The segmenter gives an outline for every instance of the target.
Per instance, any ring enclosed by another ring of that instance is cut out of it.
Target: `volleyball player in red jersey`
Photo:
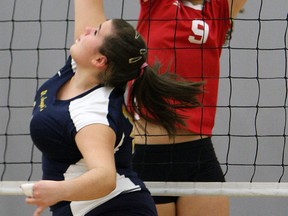
[[[157,61],[161,64],[160,73],[168,71],[180,74],[185,78],[195,81],[204,80],[205,93],[200,97],[203,107],[181,110],[181,114],[191,116],[186,120],[187,128],[179,127],[176,138],[170,139],[164,128],[139,120],[145,127],[136,129],[135,155],[133,161],[135,169],[143,181],[167,181],[200,182],[225,182],[224,176],[214,150],[211,138],[214,125],[216,111],[221,51],[228,31],[232,28],[231,21],[243,7],[247,0],[140,0],[141,8],[137,29],[146,41],[149,50],[148,63],[152,64]],[[229,215],[229,198],[224,196],[205,196],[161,197],[153,197],[156,203],[159,216],[213,216],[224,216]]]

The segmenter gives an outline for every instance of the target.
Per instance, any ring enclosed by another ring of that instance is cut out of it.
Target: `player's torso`
[[[204,9],[202,5],[194,5],[189,1],[161,0],[157,0],[142,6],[142,11],[139,18],[138,30],[147,42],[149,50],[149,63],[153,63],[156,59],[163,65],[162,72],[169,66],[172,72],[176,71],[187,77],[218,76],[219,66],[219,59],[222,47],[229,24],[227,6],[226,0],[213,0],[206,3]],[[198,63],[202,61],[202,65]]]
[[[70,163],[74,163],[83,158],[77,146],[75,140],[75,136],[78,130],[79,125],[86,125],[92,123],[96,123],[105,124],[113,129],[116,135],[115,150],[115,159],[117,167],[128,167],[130,163],[130,159],[132,152],[132,139],[131,134],[133,127],[125,110],[123,104],[123,93],[121,90],[108,88],[101,86],[96,86],[82,94],[68,100],[61,100],[57,99],[57,92],[74,74],[72,69],[66,66],[53,77],[43,84],[37,92],[30,126],[31,137],[36,145],[47,158],[60,162]],[[89,119],[91,113],[93,119]]]

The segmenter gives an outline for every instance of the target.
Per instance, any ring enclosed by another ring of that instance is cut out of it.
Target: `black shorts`
[[[134,215],[141,216],[157,216],[157,212],[155,204],[149,192],[146,190],[144,191],[143,190],[139,191],[121,194],[95,208],[89,212],[84,215],[87,216],[136,216]],[[68,216],[73,215],[71,211],[69,203],[57,209],[53,212],[53,216]]]
[[[210,138],[183,143],[173,144],[145,145],[135,145],[135,154],[133,158],[133,168],[138,174],[143,181],[155,181],[186,182],[225,182],[225,180],[221,167],[217,158]],[[167,196],[153,196],[154,200],[156,204],[173,202],[177,201],[178,197],[174,196],[171,197]]]

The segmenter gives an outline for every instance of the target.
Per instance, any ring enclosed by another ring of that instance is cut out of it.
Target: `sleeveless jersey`
[[[214,0],[206,1],[205,5],[194,5],[188,1],[166,0],[151,0],[145,3],[141,2],[141,10],[137,29],[147,43],[148,51],[148,62],[151,66],[157,61],[161,64],[160,73],[163,73],[167,71],[179,74],[185,78],[192,81],[204,81],[204,94],[198,98],[204,107],[177,111],[182,115],[187,116],[186,123],[189,130],[197,134],[211,135],[215,120],[217,100],[220,65],[220,58],[222,46],[225,41],[226,34],[230,27],[229,13],[229,9],[227,0]]]

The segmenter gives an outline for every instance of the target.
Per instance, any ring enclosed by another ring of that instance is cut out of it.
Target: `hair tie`
[[[148,65],[148,63],[146,62],[144,62],[141,67],[141,69],[143,69],[147,67]]]
[[[140,68],[140,72],[138,76],[135,78],[129,81],[128,82],[128,86],[130,86],[131,87],[137,78],[138,78],[143,75],[144,71],[144,70],[148,65],[147,61],[146,63],[145,61],[141,66]]]
[[[136,79],[137,79],[141,76],[143,75],[144,71],[144,69],[148,66],[149,66],[147,62],[145,62],[141,65],[140,70],[140,72],[138,76],[137,77],[133,79],[128,81],[127,84],[127,92],[129,96],[127,98],[129,99],[130,98],[131,90],[132,87]],[[127,108],[128,107],[129,110],[129,105],[131,105],[131,101],[127,102],[129,101],[127,99],[126,104],[128,104]],[[135,120],[136,119],[140,117],[135,116]]]
[[[148,65],[148,63],[146,62],[144,62],[141,67],[140,70],[140,74],[137,76],[139,77],[143,75],[144,71],[144,70]]]

